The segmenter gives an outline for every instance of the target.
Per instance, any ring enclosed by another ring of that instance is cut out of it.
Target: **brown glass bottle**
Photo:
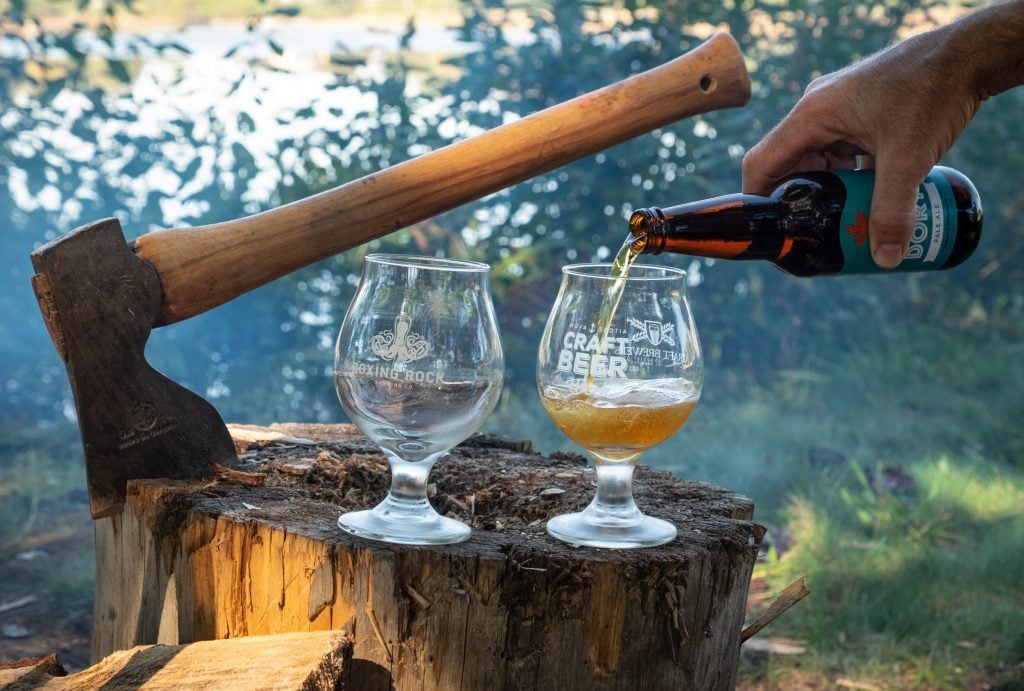
[[[769,261],[788,273],[801,276],[884,272],[871,260],[867,232],[868,215],[874,180],[873,170],[854,171],[818,171],[793,174],[784,178],[769,196],[732,194],[663,209],[654,207],[634,211],[629,222],[633,251],[642,254],[676,253],[733,260],[759,259]],[[967,176],[949,167],[935,166],[919,188],[914,234],[907,253],[897,272],[948,269],[961,263],[976,250],[982,230],[982,211],[979,194]]]

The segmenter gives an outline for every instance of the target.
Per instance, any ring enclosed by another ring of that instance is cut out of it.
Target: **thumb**
[[[884,160],[878,159],[877,164],[875,182],[870,210],[868,233],[873,260],[878,267],[885,269],[895,269],[904,257],[912,235],[919,186],[928,172],[928,166],[922,172],[918,166],[901,165],[897,166],[885,165]]]

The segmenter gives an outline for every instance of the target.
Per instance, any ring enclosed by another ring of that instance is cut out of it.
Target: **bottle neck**
[[[630,233],[635,238],[633,250],[645,254],[659,254],[664,251],[708,257],[728,259],[775,259],[784,253],[786,243],[787,208],[774,198],[742,194],[733,194],[667,208],[651,207],[634,211],[629,220]]]

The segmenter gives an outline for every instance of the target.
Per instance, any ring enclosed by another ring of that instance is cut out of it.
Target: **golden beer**
[[[566,436],[603,460],[623,462],[631,460],[640,453],[663,442],[680,429],[693,412],[700,393],[691,381],[673,378],[649,380],[608,380],[592,382],[582,387],[549,384],[541,393],[541,400],[550,417]]]

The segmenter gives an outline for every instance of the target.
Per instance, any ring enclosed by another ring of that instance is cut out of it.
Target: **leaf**
[[[247,178],[252,177],[255,173],[255,159],[249,150],[241,144],[236,142],[232,145],[231,150],[235,160],[234,173],[241,178]]]
[[[189,164],[184,171],[181,172],[182,179],[187,182],[192,181],[202,164],[203,160],[200,156],[196,156]]]
[[[171,40],[160,43],[158,47],[162,51],[171,50],[175,50],[183,54],[192,54],[192,50],[183,44],[172,40]]]
[[[109,47],[113,47],[114,29],[109,23],[102,23],[98,29],[97,32],[99,39]]]
[[[228,91],[228,95],[234,95],[238,90],[242,84],[246,80],[244,75],[238,79],[233,83]]]
[[[63,90],[66,83],[66,78],[60,78],[58,79],[47,81],[46,87],[40,98],[42,104],[49,105],[56,96]]]
[[[117,80],[123,84],[127,84],[131,82],[131,77],[124,61],[118,60],[108,60],[108,72]]]
[[[358,56],[350,55],[332,54],[330,58],[330,64],[335,66],[350,67],[358,67],[366,64],[366,60]]]
[[[252,117],[247,113],[238,113],[237,119],[239,130],[245,133],[250,133],[256,131],[255,123]]]
[[[405,30],[401,37],[400,36],[399,45],[400,49],[406,50],[410,48],[411,41],[416,31],[415,25],[413,17],[410,17]]]

